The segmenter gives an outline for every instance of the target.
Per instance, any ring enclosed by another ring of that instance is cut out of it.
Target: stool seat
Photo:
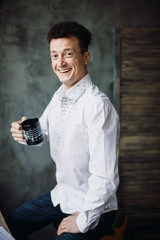
[[[106,235],[101,238],[100,240],[124,240],[124,232],[127,225],[127,217],[125,216],[123,216],[123,221],[121,225],[117,224],[116,226],[116,222],[113,227],[113,228],[108,231]]]

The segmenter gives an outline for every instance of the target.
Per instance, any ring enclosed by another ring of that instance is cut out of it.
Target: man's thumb
[[[76,212],[71,213],[72,216],[79,215],[79,212],[76,211]]]
[[[27,117],[24,116],[21,118],[21,122],[25,121],[26,119],[27,121]]]

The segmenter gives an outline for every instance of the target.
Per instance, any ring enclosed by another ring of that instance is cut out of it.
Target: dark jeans
[[[16,239],[17,240],[24,240],[28,238],[26,236],[52,223],[55,227],[57,229],[59,225],[63,218],[64,218],[70,215],[62,212],[59,205],[55,207],[51,201],[50,193],[48,193],[32,201],[21,206],[14,211],[6,220],[11,232]],[[98,224],[94,229],[90,230],[86,233],[82,234],[82,233],[77,234],[65,233],[61,235],[56,237],[56,240],[99,240],[103,236],[104,236],[107,231],[113,223],[116,214],[116,210],[111,212],[102,214],[100,220]]]

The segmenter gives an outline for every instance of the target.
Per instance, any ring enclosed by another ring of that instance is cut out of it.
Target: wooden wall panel
[[[120,209],[128,215],[128,227],[144,226],[152,228],[154,226],[160,226],[160,29],[121,29],[116,31],[116,101],[117,109],[119,113],[121,122],[120,153],[119,163],[120,171],[120,186],[118,191],[119,205]],[[157,239],[153,237],[149,239]]]

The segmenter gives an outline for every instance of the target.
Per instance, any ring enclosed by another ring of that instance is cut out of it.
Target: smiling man
[[[115,110],[108,97],[103,93],[94,85],[90,76],[87,71],[87,66],[90,59],[90,54],[88,51],[88,47],[91,41],[91,33],[83,26],[75,22],[62,22],[53,26],[49,32],[47,37],[50,45],[50,53],[53,70],[63,85],[55,92],[51,100],[40,119],[41,126],[45,140],[50,142],[50,150],[51,156],[56,165],[56,173],[57,185],[48,193],[32,201],[21,206],[12,213],[8,220],[8,224],[12,232],[16,239],[26,239],[27,235],[53,222],[57,232],[56,240],[99,240],[111,226],[114,220],[117,208],[117,202],[116,193],[119,182],[117,154],[119,134],[119,119]],[[12,123],[11,132],[15,141],[26,143],[25,142],[22,130],[20,123],[25,119],[24,117],[19,121]]]
[[[52,63],[52,66],[53,70],[58,77],[61,82],[66,86],[66,89],[69,89],[71,87],[84,77],[87,73],[87,65],[89,61],[90,57],[89,51],[82,54],[79,45],[79,41],[76,36],[72,36],[69,38],[52,39],[50,43],[50,51]]]

